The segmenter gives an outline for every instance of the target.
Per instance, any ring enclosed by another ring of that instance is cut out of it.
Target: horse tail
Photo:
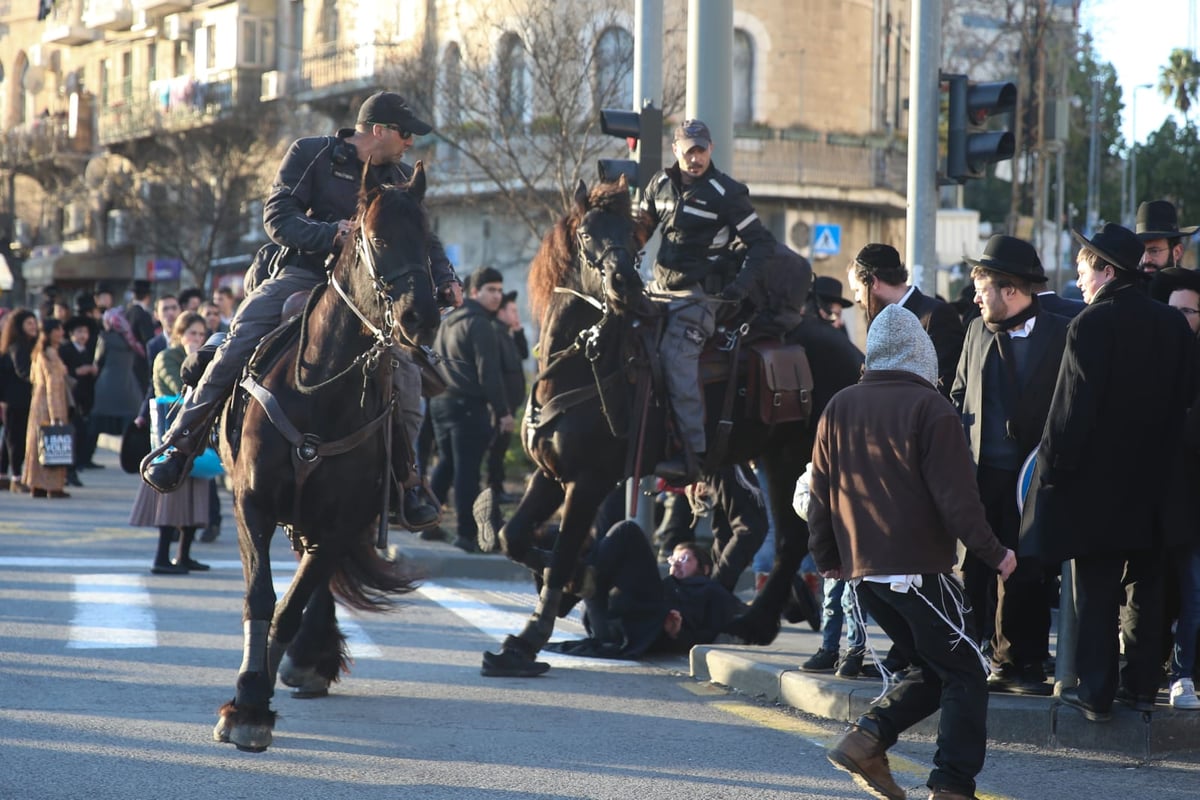
[[[339,559],[329,584],[333,593],[344,605],[357,610],[375,612],[387,611],[394,606],[396,596],[414,591],[423,576],[408,563],[402,560],[394,561],[382,557],[374,545],[374,526]]]

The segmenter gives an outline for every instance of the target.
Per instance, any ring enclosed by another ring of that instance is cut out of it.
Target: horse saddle
[[[745,397],[745,413],[748,418],[756,418],[765,424],[773,424],[806,420],[811,416],[813,380],[805,349],[802,345],[785,343],[774,337],[761,337],[744,342],[737,350],[737,365],[732,364],[731,351],[713,346],[713,342],[702,352],[700,363],[700,383],[705,386],[736,380],[739,394]]]

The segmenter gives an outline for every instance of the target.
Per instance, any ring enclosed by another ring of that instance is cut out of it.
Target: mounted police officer
[[[161,492],[171,492],[187,477],[192,457],[205,447],[213,421],[261,338],[279,324],[283,304],[294,292],[308,292],[326,281],[326,263],[346,244],[352,228],[365,163],[369,161],[376,178],[381,184],[399,184],[408,181],[413,169],[400,161],[416,135],[428,134],[433,128],[416,116],[400,94],[380,92],[368,97],[359,108],[355,129],[340,129],[335,136],[306,137],[294,141],[281,163],[264,208],[264,226],[269,237],[280,247],[271,275],[246,297],[215,357],[165,435],[164,444],[143,463],[143,480]],[[398,347],[392,351],[399,363],[392,378],[401,402],[400,413],[408,444],[415,444],[422,418],[420,373],[410,354]],[[433,236],[429,253],[434,284],[442,304],[457,306],[462,302],[461,286],[439,240]],[[415,484],[404,493],[404,516],[413,527],[434,523],[439,515]]]
[[[653,292],[669,298],[667,323],[660,346],[666,384],[683,453],[656,466],[655,473],[676,483],[691,483],[697,478],[706,448],[702,392],[698,384],[699,357],[705,342],[714,334],[716,311],[722,303],[737,303],[747,298],[754,281],[773,252],[776,243],[750,204],[747,187],[719,171],[712,163],[712,139],[704,122],[688,119],[674,130],[672,150],[678,163],[655,174],[647,188],[641,209],[662,226],[662,241],[654,267]]]

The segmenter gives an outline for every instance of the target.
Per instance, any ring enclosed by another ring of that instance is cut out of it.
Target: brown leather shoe
[[[850,774],[858,786],[881,800],[906,800],[907,794],[892,778],[885,749],[877,737],[865,729],[855,725],[826,753],[828,760],[836,767]]]
[[[975,796],[964,794],[952,789],[939,787],[932,790],[929,796],[928,800],[976,800]]]

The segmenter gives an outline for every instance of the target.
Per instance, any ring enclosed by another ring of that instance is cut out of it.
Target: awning
[[[33,289],[65,281],[93,281],[116,280],[128,281],[134,279],[134,261],[132,251],[105,254],[60,252],[53,254],[31,256],[23,265],[23,275],[28,288]]]

